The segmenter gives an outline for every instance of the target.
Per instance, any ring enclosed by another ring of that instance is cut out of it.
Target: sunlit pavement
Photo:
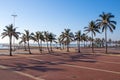
[[[32,55],[34,56],[25,55],[28,57],[22,56],[17,56],[17,58],[13,57],[15,58],[4,59],[0,59],[0,80],[37,80],[74,80],[120,80],[120,58],[119,56],[115,57],[116,56],[96,56],[90,55],[68,54],[47,54],[45,55]]]

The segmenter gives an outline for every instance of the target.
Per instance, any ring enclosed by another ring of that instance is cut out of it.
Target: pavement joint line
[[[62,64],[60,65],[67,66],[68,66],[76,68],[88,69],[89,70],[100,71],[110,73],[116,74],[120,74],[120,72],[113,71],[109,70],[100,69],[88,67],[82,66],[73,65],[67,64]],[[33,58],[28,58],[31,59],[38,61],[45,61],[43,60]],[[57,62],[53,62],[51,63],[55,63]]]
[[[31,78],[35,80],[46,80],[39,77],[35,77],[29,74],[18,71],[11,71],[13,72],[27,77]],[[0,68],[3,69],[9,69],[10,67],[5,66],[1,65],[0,64]]]
[[[30,59],[38,61],[45,61],[43,60],[42,60],[34,58],[27,58]]]

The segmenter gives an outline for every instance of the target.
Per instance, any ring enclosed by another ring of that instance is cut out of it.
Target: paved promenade
[[[95,56],[88,54],[72,54],[66,53],[58,54],[60,53],[55,54],[47,54],[39,55],[41,54],[31,55],[19,54],[12,56],[14,57],[4,56],[0,56],[0,80],[120,80],[120,56],[113,56],[99,55]]]

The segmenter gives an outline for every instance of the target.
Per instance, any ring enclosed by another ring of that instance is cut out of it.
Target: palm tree
[[[63,42],[64,40],[66,47],[67,45],[67,52],[69,52],[69,46],[70,42],[74,40],[74,36],[72,32],[70,32],[70,29],[64,29],[64,32],[62,33],[63,35]]]
[[[63,31],[59,37],[59,42],[61,46],[62,44],[62,49],[64,49],[65,43],[64,38],[65,36]]]
[[[41,50],[42,51],[40,47],[40,32],[38,31],[34,33],[32,33],[32,36],[33,34],[32,39],[38,43],[39,50],[42,54]]]
[[[10,49],[10,56],[12,56],[12,37],[15,37],[17,40],[19,37],[20,32],[16,32],[16,28],[13,27],[13,24],[8,25],[10,26],[5,26],[6,29],[3,29],[4,32],[2,34],[2,38],[6,37],[7,35],[9,37],[9,41]]]
[[[88,37],[84,32],[81,36],[81,39],[84,43],[84,49],[85,47],[85,41],[89,40],[88,39]]]
[[[47,44],[47,47],[49,54],[50,52],[48,44],[49,40],[49,35],[48,31],[44,31],[44,38]]]
[[[29,54],[32,54],[30,48],[29,42],[31,38],[32,35],[33,34],[28,31],[30,30],[25,30],[25,35],[27,43],[28,44]]]
[[[93,36],[97,35],[96,34],[96,32],[100,33],[97,26],[96,25],[94,21],[91,21],[88,26],[88,27],[83,28],[85,29],[86,32],[87,30],[87,33],[91,32],[92,42],[92,51],[94,54],[94,47],[93,40]]]
[[[107,28],[108,30],[109,28],[110,32],[114,32],[112,31],[115,30],[116,26],[114,25],[116,25],[116,21],[111,20],[111,18],[115,18],[113,17],[115,16],[110,13],[104,13],[104,12],[98,16],[102,19],[98,19],[97,21],[97,25],[102,28],[102,32],[105,32],[105,37],[106,49],[105,53],[107,53]]]
[[[50,43],[51,53],[53,51],[52,48],[52,42],[56,40],[55,36],[57,36],[52,33],[49,33],[49,39]]]
[[[93,41],[95,40],[91,38],[93,37],[88,37],[88,41],[90,42],[89,48],[90,46],[91,48],[92,42]]]
[[[95,41],[96,47],[101,47],[102,43],[101,45],[102,40],[100,38],[96,38]]]
[[[104,48],[105,43],[105,39],[103,37],[101,40],[102,48]]]
[[[113,39],[109,38],[108,43],[109,43],[109,47],[112,47],[112,44],[111,46],[112,42],[112,40]]]
[[[62,42],[62,37],[60,36],[58,37],[58,41],[60,49],[61,51],[62,47],[61,49]]]
[[[81,35],[81,31],[79,29],[79,31],[75,33],[75,40],[77,40],[78,49],[78,53],[80,53],[80,47]]]
[[[24,33],[21,38],[20,36],[21,40],[19,43],[19,44],[24,43],[24,44],[25,51],[27,51],[26,44],[26,37]]]
[[[39,31],[40,41],[40,45],[41,51],[42,53],[42,42],[46,40],[45,39],[43,34],[44,33]]]

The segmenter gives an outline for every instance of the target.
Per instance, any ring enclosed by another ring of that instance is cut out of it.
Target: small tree
[[[47,44],[47,47],[49,54],[50,52],[48,44],[49,40],[49,35],[48,31],[44,31],[44,38]]]
[[[106,49],[105,53],[107,53],[107,46],[108,48],[107,41],[107,31],[109,28],[110,32],[114,32],[112,31],[115,30],[116,26],[114,25],[116,25],[116,21],[110,20],[115,17],[113,16],[115,15],[113,15],[110,13],[104,13],[104,12],[98,16],[102,19],[98,19],[97,21],[97,25],[101,28],[102,28],[102,32],[105,32],[105,43]]]
[[[79,31],[75,33],[75,40],[77,41],[78,49],[79,54],[80,52],[80,47],[81,35],[81,31]]]
[[[96,32],[100,33],[97,26],[96,25],[94,21],[91,21],[88,26],[89,27],[85,27],[85,31],[88,33],[91,32],[92,40],[92,51],[94,54],[94,47],[93,40],[93,36],[97,35],[96,34]]]
[[[64,32],[62,32],[63,38],[63,42],[65,42],[65,44],[67,47],[67,52],[69,52],[69,46],[70,42],[74,40],[74,36],[72,32],[70,32],[70,29],[64,29]]]
[[[12,24],[8,26],[5,26],[6,29],[3,29],[4,32],[2,34],[2,38],[3,38],[7,36],[9,37],[9,41],[10,49],[10,56],[12,56],[12,37],[15,37],[17,40],[19,37],[20,32],[16,32],[16,28],[14,28]]]
[[[50,45],[51,53],[53,51],[52,48],[52,42],[56,40],[55,36],[57,36],[52,33],[49,33],[49,37]]]
[[[31,38],[32,35],[33,34],[28,31],[30,30],[25,30],[25,35],[28,46],[29,54],[32,54],[30,48],[29,42]]]
[[[21,42],[20,40],[19,44],[24,43],[25,52],[26,50],[27,52],[26,43],[26,37],[24,33],[21,38],[20,36]]]
[[[32,33],[32,37],[31,38],[38,43],[39,50],[42,54],[41,50],[42,52],[40,45],[40,32],[38,31],[34,33]]]

